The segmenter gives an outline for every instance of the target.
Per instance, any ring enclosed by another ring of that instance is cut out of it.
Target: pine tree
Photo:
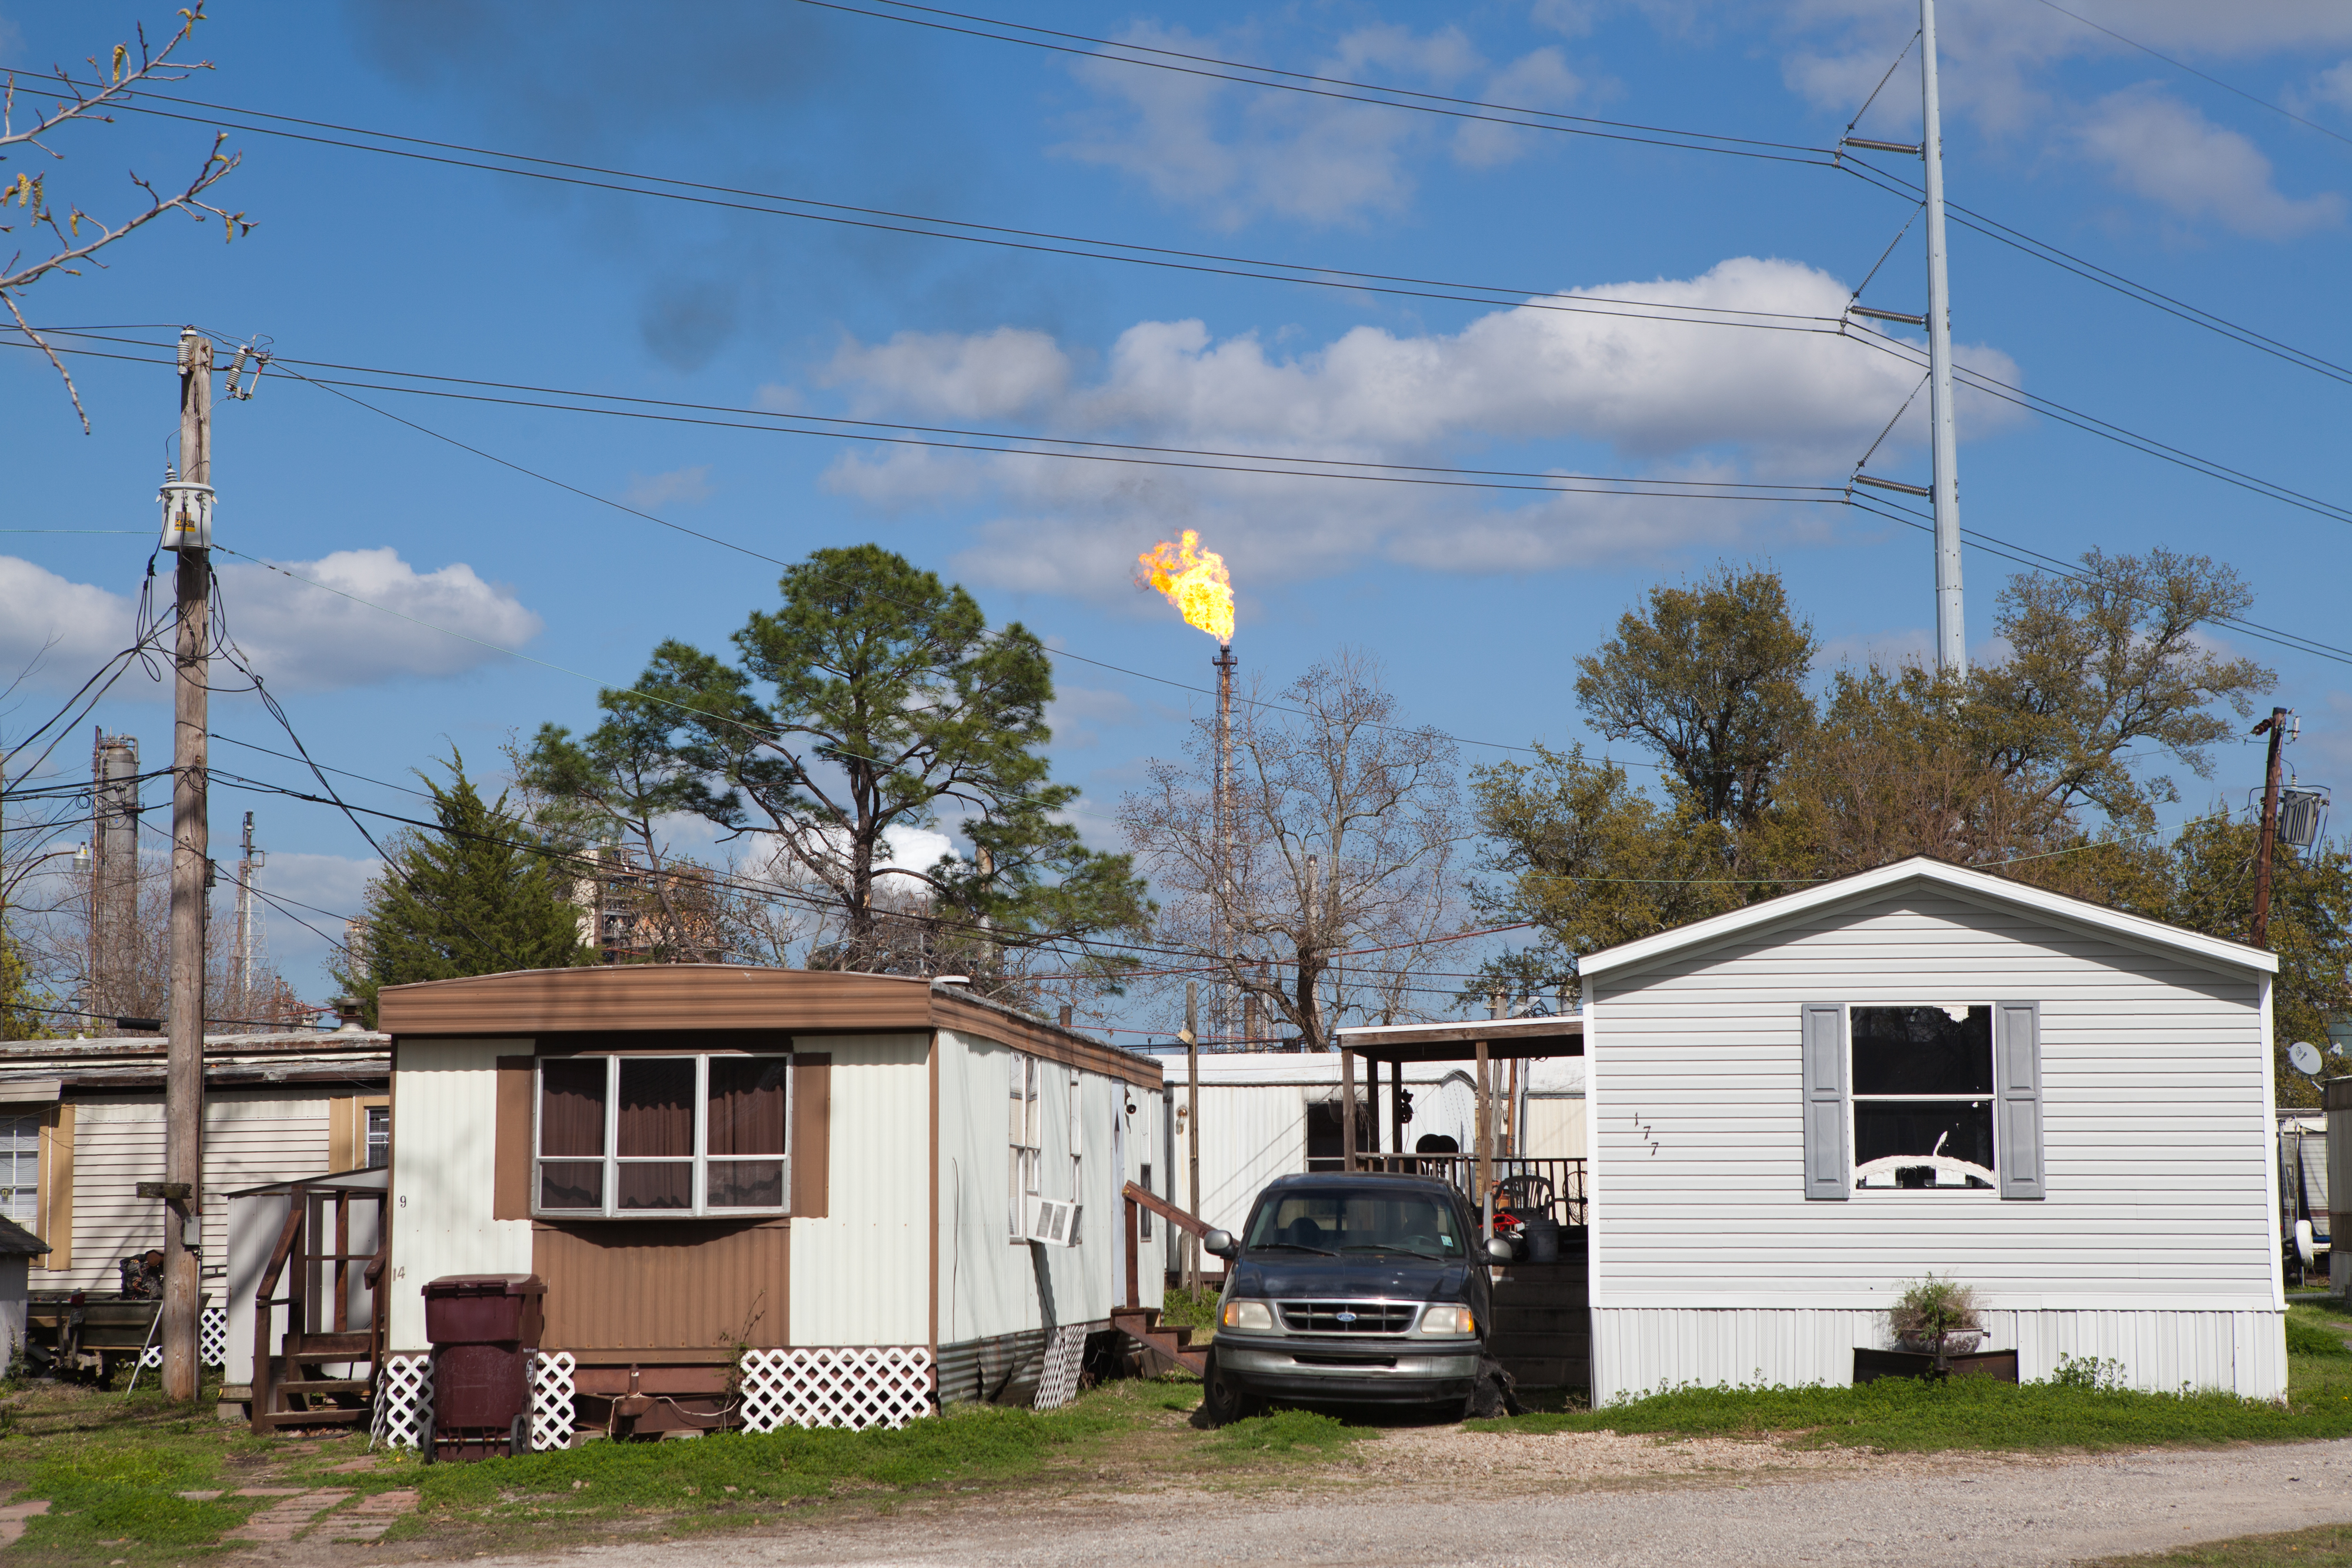
[[[387,847],[390,867],[369,886],[364,974],[338,971],[338,977],[361,1002],[369,1027],[375,1025],[377,993],[384,986],[520,970],[568,967],[593,961],[593,952],[580,938],[581,908],[572,900],[574,878],[509,808],[505,793],[487,803],[465,773],[461,757],[452,750],[447,786],[420,775],[434,799],[437,830],[406,831]]]

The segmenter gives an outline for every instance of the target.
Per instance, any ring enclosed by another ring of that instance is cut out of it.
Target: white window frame
[[[793,1190],[793,1092],[791,1052],[717,1051],[705,1052],[617,1052],[540,1059],[533,1070],[531,1161],[530,1175],[532,1215],[549,1219],[637,1221],[707,1218],[777,1217],[790,1215]],[[708,1203],[709,1149],[708,1103],[710,1063],[714,1061],[777,1061],[785,1064],[784,1153],[780,1155],[719,1156],[721,1163],[735,1159],[777,1160],[782,1166],[782,1204],[758,1207],[717,1207]],[[618,1169],[624,1164],[675,1164],[682,1156],[618,1156],[617,1148],[620,1064],[634,1061],[674,1061],[690,1060],[694,1065],[691,1205],[684,1208],[620,1209]],[[541,1121],[544,1106],[543,1071],[551,1061],[577,1062],[594,1061],[606,1063],[602,1155],[547,1157],[541,1155]],[[547,1163],[572,1164],[592,1162],[604,1166],[601,1209],[543,1207],[541,1166]]]
[[[1031,1200],[1042,1195],[1040,1190],[1043,1145],[1043,1101],[1044,1061],[1034,1055],[1013,1051],[1008,1065],[1008,1205],[1010,1239],[1016,1243],[1026,1239]]]
[[[1872,1200],[1931,1197],[1938,1199],[1999,1199],[2001,1195],[1999,1061],[1993,1040],[1995,1004],[1990,1001],[1934,1001],[1899,1000],[1846,1004],[1843,1041],[1848,1180],[1853,1196]],[[1984,1093],[1889,1094],[1858,1092],[1855,1087],[1853,1013],[1859,1009],[1927,1009],[1940,1010],[1986,1009],[1988,1015],[1987,1061],[1995,1087]],[[1864,1103],[1984,1103],[1991,1123],[1993,1164],[1983,1168],[1950,1156],[1930,1155],[1898,1156],[1905,1166],[1929,1165],[1979,1177],[1987,1185],[1920,1187],[1865,1186],[1863,1163],[1859,1157],[1859,1108]]]
[[[37,1233],[41,1228],[39,1193],[41,1132],[46,1119],[40,1113],[0,1114],[0,1126],[6,1127],[12,1145],[18,1137],[29,1137],[29,1143],[8,1150],[7,1179],[0,1182],[0,1214],[15,1219],[26,1229]],[[21,1172],[29,1175],[27,1181],[16,1179]]]

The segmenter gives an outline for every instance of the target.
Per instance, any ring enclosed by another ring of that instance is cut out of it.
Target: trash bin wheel
[[[516,1416],[512,1421],[508,1452],[510,1458],[527,1455],[531,1451],[530,1439],[530,1416],[527,1412]]]
[[[433,1417],[427,1415],[422,1425],[419,1437],[420,1459],[422,1463],[430,1464],[436,1462],[436,1425]]]

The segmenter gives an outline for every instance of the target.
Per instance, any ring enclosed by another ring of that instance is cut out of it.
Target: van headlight
[[[1221,1326],[1230,1329],[1270,1332],[1276,1327],[1271,1306],[1263,1301],[1236,1300],[1225,1303],[1221,1313]]]
[[[1433,1305],[1424,1310],[1418,1330],[1422,1334],[1457,1336],[1474,1335],[1476,1332],[1475,1314],[1471,1307],[1461,1305]]]

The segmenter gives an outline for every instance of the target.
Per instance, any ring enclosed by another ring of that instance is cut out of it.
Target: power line
[[[1817,163],[1834,155],[1832,149],[1622,121],[1412,90],[1144,46],[892,0],[875,0],[895,8],[887,12],[840,4],[835,0],[801,0],[814,7],[1053,52],[1295,92],[1475,120],[1779,162]],[[1247,77],[1229,76],[1233,70],[1255,73]],[[1790,152],[1811,154],[1805,158],[1789,158]]]
[[[2040,0],[2048,8],[2193,77],[2319,133],[2352,146],[2352,138],[2293,112],[2280,105],[2220,79],[2054,3],[2054,0]]]
[[[247,109],[228,109],[228,113],[332,130],[402,145],[385,145],[163,110],[129,99],[121,107],[151,117],[584,188],[919,237],[956,240],[1021,251],[1404,298],[1678,322],[1786,330],[1835,330],[1835,319],[1737,308],[1669,304],[1630,298],[1466,284],[1195,251],[878,209],[571,162],[496,149],[482,149]],[[143,97],[209,109],[204,101],[146,93]],[[1818,327],[1782,326],[1782,322],[1827,322]]]

